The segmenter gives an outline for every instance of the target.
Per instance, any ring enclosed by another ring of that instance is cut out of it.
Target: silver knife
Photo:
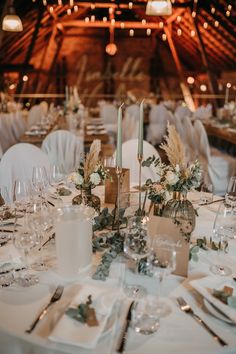
[[[131,321],[132,315],[132,309],[135,302],[133,301],[132,301],[129,307],[126,317],[125,323],[122,329],[120,337],[118,344],[117,351],[119,353],[123,353],[125,347],[127,336],[128,329]]]
[[[61,298],[64,288],[63,286],[58,286],[56,289],[49,302],[43,309],[36,318],[30,326],[26,331],[26,333],[31,333],[34,329],[40,320],[43,319],[47,312],[49,308],[52,304],[56,302]]]

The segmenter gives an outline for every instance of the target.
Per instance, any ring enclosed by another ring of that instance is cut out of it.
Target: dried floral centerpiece
[[[186,164],[185,149],[177,132],[174,126],[168,124],[168,136],[164,137],[167,141],[160,146],[165,151],[169,161],[168,165],[161,162],[160,158],[156,159],[152,157],[143,162],[143,166],[150,166],[153,164],[156,168],[156,174],[157,176],[155,181],[147,180],[146,183],[149,189],[149,199],[151,199],[153,203],[164,203],[169,198],[172,192],[172,198],[167,202],[162,211],[162,215],[166,217],[171,217],[176,220],[183,219],[188,222],[188,232],[191,233],[195,226],[195,212],[191,202],[187,200],[187,193],[191,190],[197,189],[201,182],[201,168],[198,160],[190,164]]]
[[[100,161],[99,154],[101,150],[101,144],[100,140],[94,140],[91,145],[89,153],[86,156],[84,162],[81,162],[76,172],[72,173],[69,177],[69,180],[75,184],[76,188],[80,190],[81,194],[73,198],[72,204],[81,204],[82,202],[94,208],[98,212],[100,212],[100,198],[92,194],[91,190],[100,184],[105,181],[108,176],[108,170],[104,169],[102,162]]]

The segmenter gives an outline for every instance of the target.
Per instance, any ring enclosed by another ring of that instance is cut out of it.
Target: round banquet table
[[[65,311],[74,295],[83,287],[93,284],[107,288],[108,293],[111,288],[121,294],[119,282],[112,274],[116,274],[115,270],[119,263],[118,261],[112,263],[111,276],[105,282],[92,280],[89,275],[80,275],[76,281],[70,282],[62,278],[57,274],[55,266],[44,272],[40,272],[40,281],[37,285],[25,288],[14,284],[9,287],[0,289],[0,354],[86,354],[100,354],[115,353],[122,324],[131,300],[125,297],[116,301],[115,320],[111,329],[103,334],[94,349],[87,349],[73,345],[56,343],[49,339],[50,333]],[[165,317],[160,319],[160,326],[157,332],[151,335],[144,335],[136,333],[133,329],[129,328],[125,350],[129,354],[211,354],[236,353],[236,325],[228,324],[212,316],[204,307],[202,298],[193,288],[190,283],[194,279],[202,278],[211,274],[209,268],[215,258],[215,252],[200,250],[198,262],[189,261],[189,273],[187,278],[171,275],[164,280],[162,294],[170,306],[171,312]],[[205,236],[209,238],[212,232],[212,227],[217,208],[215,203],[210,206],[201,206],[198,211],[197,223],[192,238]],[[229,346],[221,347],[204,328],[191,317],[180,310],[176,301],[177,296],[182,296],[207,323],[211,328],[227,342]],[[65,289],[60,301],[53,306],[31,334],[26,334],[25,331],[29,326],[43,307],[49,300],[55,288],[59,284],[65,285]],[[130,271],[128,275],[129,279],[146,287],[151,295],[157,294],[158,280],[147,276],[135,275]],[[225,256],[225,262],[230,264],[234,275],[236,275],[236,240],[230,240],[229,254]],[[51,255],[55,254],[55,245],[51,242],[47,247],[47,252]],[[94,256],[94,263],[98,258]]]

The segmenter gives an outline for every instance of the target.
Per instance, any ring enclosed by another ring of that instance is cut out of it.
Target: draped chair
[[[134,139],[126,141],[122,145],[122,162],[123,168],[127,168],[130,169],[130,180],[131,184],[138,184],[139,178],[139,163],[137,158],[138,144],[138,139]],[[152,167],[142,167],[141,181],[143,185],[146,181],[146,180],[150,178],[155,181],[156,176],[155,167],[151,166]],[[143,158],[144,160],[153,155],[157,158],[160,156],[154,147],[146,141],[143,141]]]
[[[162,142],[163,138],[166,133],[167,126],[167,122],[170,121],[170,115],[167,109],[161,104],[157,104],[159,105],[153,105],[150,111],[149,116],[149,125],[147,131],[147,140],[152,143],[152,145],[160,144]]]
[[[37,166],[46,168],[46,170],[49,170],[50,163],[48,158],[46,154],[39,148],[31,144],[25,143],[18,143],[8,149],[3,156],[0,162],[0,186],[5,186],[9,189],[9,194],[12,198],[13,192],[14,183],[17,179],[22,180],[32,180],[33,167]]]
[[[197,157],[197,144],[194,132],[194,130],[193,126],[189,117],[185,117],[182,121],[183,133],[183,141],[185,145],[186,149],[186,153],[187,159],[188,162],[195,161]]]
[[[42,107],[39,105],[35,105],[31,107],[29,111],[27,124],[27,128],[30,129],[30,127],[41,122],[42,115],[43,115],[42,111]]]
[[[217,156],[212,155],[211,149],[209,143],[207,134],[205,128],[200,120],[196,120],[194,124],[194,130],[197,142],[198,156],[203,169],[203,173],[204,182],[209,183],[209,181],[213,184],[214,192],[215,194],[224,195],[231,175],[235,174],[236,168],[236,160],[225,154],[221,154]]]
[[[138,105],[136,104],[134,104],[126,108],[125,114],[124,117],[122,124],[123,138],[123,142],[129,140],[138,138],[139,124],[139,118],[140,110]]]
[[[75,168],[79,166],[80,161],[84,151],[83,141],[78,137],[74,134],[68,131],[64,130],[57,130],[47,135],[43,141],[42,146],[42,150],[48,157],[51,164],[57,165],[61,166],[65,174],[72,172]]]

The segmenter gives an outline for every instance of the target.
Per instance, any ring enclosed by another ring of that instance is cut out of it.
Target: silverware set
[[[181,310],[186,313],[192,316],[198,323],[202,325],[213,338],[222,346],[227,346],[228,344],[219,336],[208,326],[205,321],[203,321],[201,317],[195,313],[188,303],[181,297],[178,297],[177,300]]]

